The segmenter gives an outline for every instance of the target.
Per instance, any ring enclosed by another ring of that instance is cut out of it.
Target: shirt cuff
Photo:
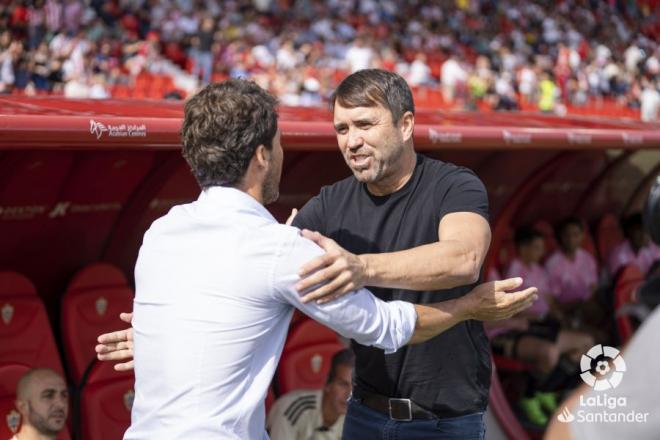
[[[395,346],[391,349],[384,349],[385,354],[390,354],[394,353],[400,348],[406,345],[411,339],[415,330],[417,321],[417,315],[414,304],[404,301],[392,301],[387,303],[389,307],[393,308],[392,312],[397,315],[391,324],[393,324],[392,338]]]

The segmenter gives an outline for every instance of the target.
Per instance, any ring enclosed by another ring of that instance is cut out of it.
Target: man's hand
[[[298,292],[303,292],[315,286],[321,286],[304,295],[301,302],[305,303],[315,300],[320,304],[333,300],[346,294],[364,287],[367,279],[367,267],[365,263],[360,257],[345,250],[333,240],[324,236],[317,232],[313,232],[305,229],[302,233],[304,237],[313,241],[327,252],[323,255],[318,257],[303,265],[299,273],[301,280],[295,287]]]
[[[133,332],[131,326],[130,328],[100,335],[98,339],[99,344],[95,348],[97,354],[97,358],[102,361],[116,361],[120,360],[124,362],[113,365],[116,371],[127,371],[132,370],[134,366],[133,359]],[[130,324],[132,320],[132,313],[121,313],[119,318],[123,321]]]
[[[459,299],[463,302],[462,307],[464,313],[468,319],[487,321],[499,320],[509,318],[527,308],[538,298],[537,290],[534,286],[518,292],[510,292],[521,286],[523,282],[522,278],[513,278],[499,281],[494,281],[478,285],[470,293]]]

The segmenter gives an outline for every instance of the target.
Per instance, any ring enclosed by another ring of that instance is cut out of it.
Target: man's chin
[[[368,168],[366,169],[357,170],[355,169],[351,169],[353,173],[355,178],[361,183],[371,183],[376,180],[374,173],[369,169]]]

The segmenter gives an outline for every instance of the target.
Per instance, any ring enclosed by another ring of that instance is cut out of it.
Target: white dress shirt
[[[264,400],[281,354],[294,307],[346,337],[392,352],[406,344],[413,334],[417,316],[413,304],[401,301],[383,302],[364,289],[324,305],[301,303],[299,293],[292,287],[299,279],[297,273],[302,264],[324,253],[321,248],[301,236],[297,228],[278,224],[266,209],[248,194],[232,188],[213,187],[202,192],[197,202],[173,207],[168,214],[154,222],[145,235],[135,268],[136,294],[134,305],[135,400],[132,410],[132,424],[124,436],[125,440],[146,439],[266,439]]]

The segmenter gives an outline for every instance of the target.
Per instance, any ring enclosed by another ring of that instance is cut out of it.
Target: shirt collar
[[[277,221],[266,208],[249,194],[245,192],[232,187],[216,186],[203,189],[198,198],[198,202],[203,204],[212,203],[220,203],[225,205],[234,206],[242,208],[247,208],[261,217],[266,218],[275,222]]]

